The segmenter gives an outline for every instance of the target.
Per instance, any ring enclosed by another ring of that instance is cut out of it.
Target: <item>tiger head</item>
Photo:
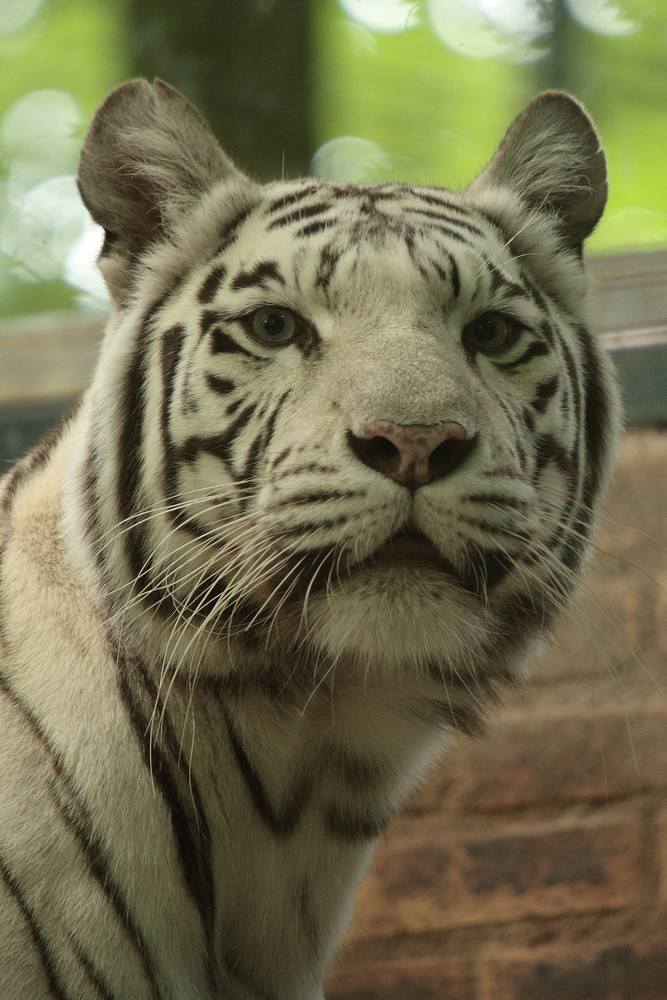
[[[557,92],[540,95],[518,116],[483,173],[463,192],[402,184],[352,185],[311,178],[258,185],[233,166],[195,110],[167,84],[136,81],[117,88],[98,112],[82,152],[79,183],[84,203],[106,234],[100,261],[115,308],[88,403],[94,438],[82,453],[80,471],[95,502],[87,526],[107,586],[149,642],[207,671],[280,670],[287,679],[303,661],[324,672],[342,664],[354,670],[459,677],[465,684],[516,673],[568,598],[587,550],[594,514],[610,465],[619,411],[610,364],[584,327],[582,244],[600,218],[606,199],[605,161],[593,125],[576,100]]]

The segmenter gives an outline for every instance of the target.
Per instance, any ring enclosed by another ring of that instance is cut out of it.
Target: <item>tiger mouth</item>
[[[416,531],[401,531],[391,536],[366,558],[350,567],[350,572],[356,574],[363,571],[373,569],[411,568],[422,569],[432,569],[455,578],[461,582],[456,568],[436,547],[426,536]]]

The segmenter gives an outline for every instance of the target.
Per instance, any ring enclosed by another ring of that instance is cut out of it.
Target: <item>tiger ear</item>
[[[599,138],[591,120],[581,104],[569,95],[559,92],[546,92],[534,98],[509,127],[497,151],[485,169],[469,187],[468,191],[477,195],[492,189],[508,190],[519,196],[533,209],[550,215],[556,223],[564,248],[580,254],[583,241],[590,235],[602,215],[607,197],[606,162]]]
[[[149,246],[168,235],[175,222],[219,181],[251,183],[227,157],[199,113],[178,91],[161,81],[150,84],[144,80],[134,80],[115,88],[98,110],[84,142],[79,164],[78,185],[82,199],[93,219],[105,229],[106,237],[102,258],[107,258],[105,276],[114,297],[122,299],[130,282],[133,261]]]

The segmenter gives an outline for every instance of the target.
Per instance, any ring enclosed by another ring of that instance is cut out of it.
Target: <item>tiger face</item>
[[[189,649],[207,670],[219,669],[219,646],[242,648],[263,664],[290,663],[304,651],[328,672],[334,665],[431,676],[515,672],[569,595],[587,547],[594,509],[609,466],[618,406],[608,364],[583,325],[581,245],[599,217],[605,201],[604,161],[590,123],[579,105],[562,95],[543,95],[520,116],[484,173],[463,193],[397,184],[358,186],[308,180],[257,186],[230,165],[194,111],[168,87],[120,89],[99,112],[82,157],[80,184],[85,202],[109,234],[101,263],[120,309],[90,396],[102,429],[84,472],[110,512],[92,528],[113,589],[126,594],[126,609],[152,637],[162,634],[177,658]],[[188,128],[190,161],[169,162],[166,141],[180,119]]]

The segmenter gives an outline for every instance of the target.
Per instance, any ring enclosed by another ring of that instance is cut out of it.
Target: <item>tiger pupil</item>
[[[287,323],[285,315],[277,312],[273,312],[264,315],[262,321],[264,332],[270,337],[277,338],[284,334]]]
[[[498,318],[487,317],[478,322],[476,333],[478,340],[486,344],[490,343],[498,339],[503,339],[504,333],[504,325]]]

